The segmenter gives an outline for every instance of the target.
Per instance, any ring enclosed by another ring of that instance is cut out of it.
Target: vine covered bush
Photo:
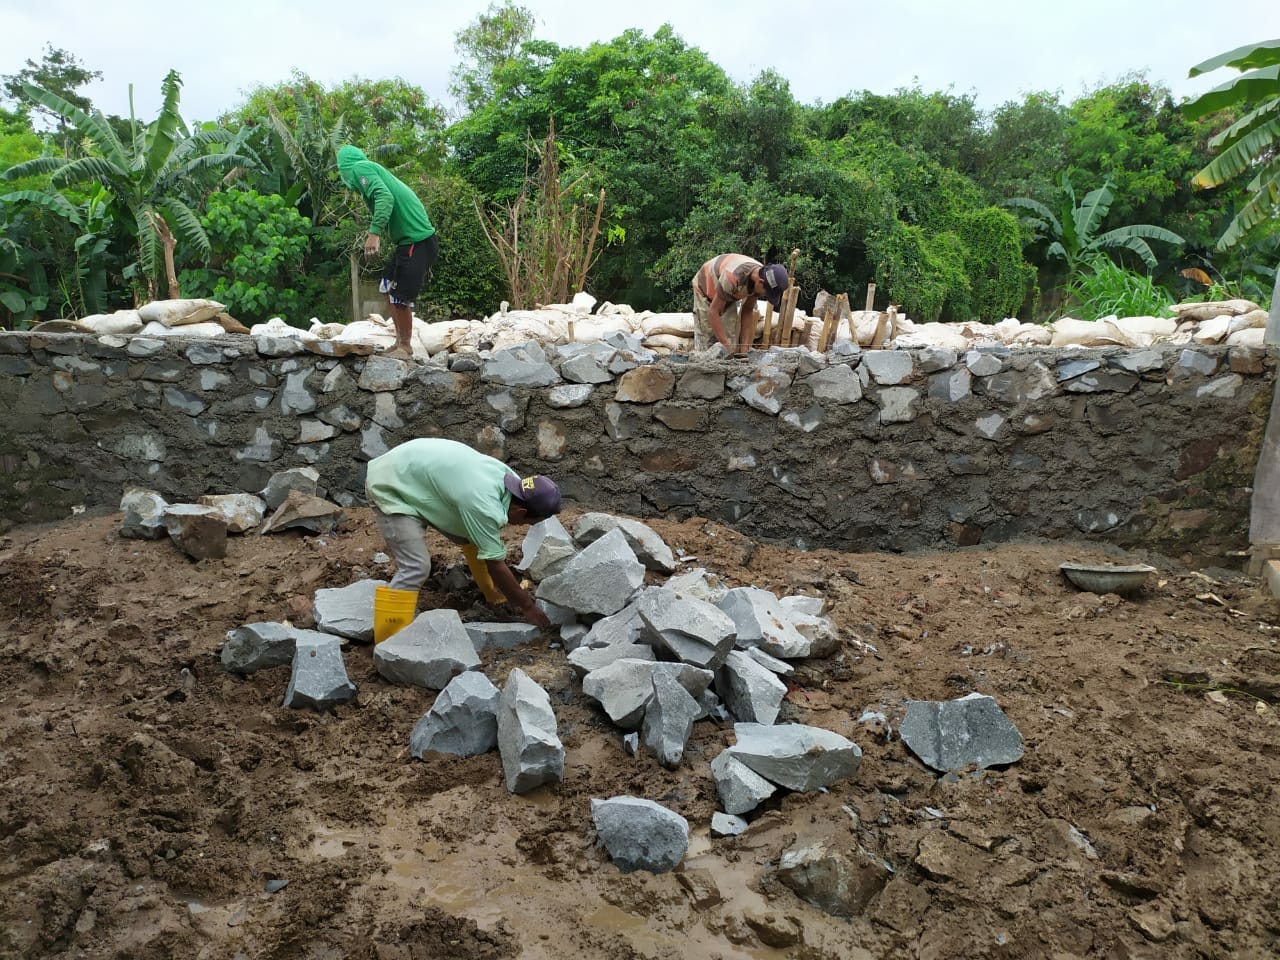
[[[968,212],[961,216],[957,232],[964,249],[964,270],[971,286],[970,316],[953,316],[957,320],[977,320],[991,323],[1016,315],[1036,281],[1036,269],[1023,259],[1019,222],[1013,215],[994,206]]]

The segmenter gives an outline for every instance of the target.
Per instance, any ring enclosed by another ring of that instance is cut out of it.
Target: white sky
[[[1133,70],[1143,70],[1181,96],[1195,95],[1231,77],[1233,70],[1188,81],[1189,67],[1218,53],[1280,34],[1280,6],[1276,0],[1084,0],[1048,3],[1043,0],[847,0],[787,0],[781,3],[735,0],[723,4],[673,0],[525,0],[538,18],[537,36],[569,47],[610,40],[632,26],[649,34],[666,22],[688,43],[702,49],[734,79],[746,82],[768,67],[786,77],[800,102],[829,102],[852,91],[887,93],[918,81],[922,89],[972,93],[984,110],[1033,90],[1060,90],[1065,101]],[[488,6],[487,0],[455,0],[449,3],[396,0],[282,2],[278,0],[0,0],[0,74],[17,73],[29,58],[39,62],[46,42],[70,52],[104,77],[84,90],[104,112],[128,115],[128,84],[133,83],[137,116],[150,121],[160,106],[160,80],[171,66],[183,75],[182,112],[187,121],[212,119],[242,103],[249,88],[285,81],[294,66],[328,86],[352,77],[403,77],[446,106],[455,34]]]

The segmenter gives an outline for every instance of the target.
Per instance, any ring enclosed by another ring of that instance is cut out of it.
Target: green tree
[[[43,57],[39,64],[28,58],[25,68],[14,74],[0,76],[0,87],[8,100],[31,107],[64,136],[72,119],[70,113],[34,100],[25,89],[29,84],[55,94],[72,107],[87,113],[91,107],[90,99],[79,93],[79,89],[102,76],[101,71],[90,70],[73,54],[46,43]]]
[[[88,114],[56,94],[28,84],[24,89],[33,100],[68,117],[70,127],[93,147],[90,154],[79,158],[41,157],[7,168],[1,177],[7,180],[48,172],[56,189],[79,183],[99,183],[110,197],[113,219],[131,234],[137,249],[136,277],[145,285],[146,295],[154,299],[163,266],[168,266],[172,286],[173,264],[166,264],[173,251],[161,249],[165,236],[171,229],[177,241],[188,243],[202,256],[209,255],[209,239],[191,206],[191,190],[202,172],[210,169],[227,170],[252,163],[251,159],[232,152],[215,152],[212,147],[232,141],[232,133],[219,127],[190,133],[179,112],[181,79],[172,69],[162,83],[163,102],[156,120],[143,126],[134,119],[131,98],[130,139],[120,139],[99,110]]]
[[[494,75],[500,68],[514,60],[521,45],[534,37],[535,18],[531,10],[507,0],[500,4],[494,1],[466,27],[455,34],[455,50],[459,61],[451,73],[450,92],[467,111],[479,109],[495,95]]]

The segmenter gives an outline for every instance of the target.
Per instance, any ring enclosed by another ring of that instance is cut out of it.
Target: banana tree
[[[137,246],[136,272],[145,285],[147,297],[154,298],[164,258],[164,232],[171,229],[176,241],[191,245],[201,257],[209,255],[209,240],[190,204],[194,201],[193,186],[203,171],[232,169],[255,164],[254,159],[222,146],[233,142],[233,134],[222,128],[189,131],[179,112],[181,78],[173,69],[162,82],[163,103],[155,121],[141,125],[134,116],[132,84],[130,88],[129,139],[119,137],[100,110],[87,113],[53,93],[27,83],[25,91],[35,101],[65,117],[87,147],[87,155],[76,157],[42,157],[14,165],[0,175],[6,180],[39,173],[51,174],[51,184],[59,188],[82,182],[96,182],[104,188]],[[170,265],[168,280],[171,293],[177,286]]]
[[[1114,250],[1126,249],[1137,255],[1150,270],[1156,267],[1158,261],[1147,241],[1154,240],[1180,245],[1185,241],[1180,235],[1163,228],[1148,224],[1122,226],[1103,232],[1098,232],[1110,209],[1114,196],[1110,182],[1089,192],[1079,202],[1068,176],[1064,173],[1061,178],[1058,212],[1031,198],[1013,198],[1004,201],[1004,205],[1026,211],[1021,222],[1031,229],[1035,240],[1050,240],[1045,257],[1064,261],[1069,282],[1099,254],[1107,255]]]

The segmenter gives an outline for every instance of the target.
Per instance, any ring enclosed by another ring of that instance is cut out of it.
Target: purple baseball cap
[[[534,475],[522,478],[514,473],[507,473],[504,479],[505,486],[512,496],[523,503],[531,515],[544,518],[556,515],[561,510],[561,493],[556,483],[544,475]]]
[[[780,309],[782,295],[789,285],[788,271],[784,265],[775,263],[763,267],[761,273],[765,286],[765,297],[773,305],[776,310]]]

